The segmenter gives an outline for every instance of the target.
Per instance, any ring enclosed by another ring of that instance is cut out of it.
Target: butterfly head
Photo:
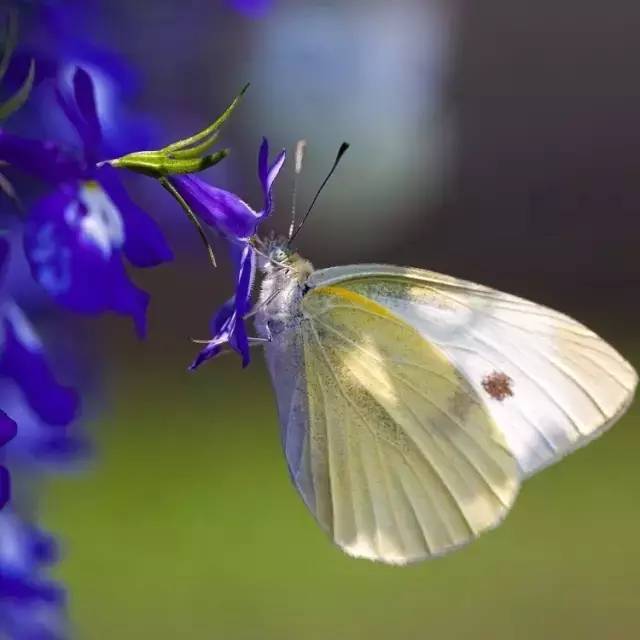
[[[271,234],[262,241],[264,252],[271,262],[285,265],[289,263],[292,257],[295,253],[289,246],[288,240],[285,236],[279,235]]]
[[[280,273],[287,279],[293,278],[302,283],[313,271],[313,267],[310,262],[302,257],[290,247],[290,243],[287,237],[277,235],[272,233],[265,238],[260,240],[260,254],[263,258],[261,268],[264,273],[269,274]]]

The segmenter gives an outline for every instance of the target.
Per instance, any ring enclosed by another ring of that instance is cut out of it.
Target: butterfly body
[[[255,320],[257,333],[267,340],[264,351],[277,398],[283,448],[292,480],[309,509],[334,542],[351,555],[400,564],[440,555],[466,544],[501,521],[513,503],[522,480],[592,439],[619,418],[631,401],[637,374],[607,343],[571,318],[507,294],[428,271],[382,265],[363,265],[314,270],[307,261],[275,244],[262,268],[265,274]]]

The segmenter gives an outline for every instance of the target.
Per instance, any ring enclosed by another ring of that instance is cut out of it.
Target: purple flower
[[[236,273],[236,294],[222,306],[214,317],[211,326],[212,338],[190,366],[193,370],[205,361],[219,354],[226,344],[241,355],[243,366],[248,366],[250,359],[249,344],[243,319],[251,309],[251,294],[256,268],[256,253],[249,241],[255,234],[260,223],[272,213],[273,207],[272,186],[285,160],[285,150],[279,153],[272,164],[268,163],[269,151],[268,141],[263,139],[258,156],[258,176],[264,196],[263,209],[255,211],[235,194],[212,186],[193,176],[175,176],[170,178],[173,185],[196,215],[230,243],[232,258]]]
[[[5,510],[0,515],[0,637],[6,637],[12,640],[59,640],[65,637],[65,593],[57,584],[47,578],[45,572],[47,567],[57,560],[58,553],[56,544],[53,538],[25,522],[13,511]]]
[[[58,383],[53,374],[47,360],[43,345],[33,327],[19,307],[11,300],[5,300],[0,311],[1,329],[4,335],[3,343],[0,347],[0,377],[10,380],[19,388],[26,402],[42,421],[54,426],[66,426],[76,417],[78,410],[78,397],[75,391]]]
[[[123,255],[136,267],[151,267],[170,260],[172,255],[157,224],[130,199],[114,168],[97,163],[102,156],[102,129],[98,117],[92,80],[84,70],[78,68],[73,77],[73,92],[58,90],[58,101],[67,118],[73,125],[82,143],[82,154],[80,159],[53,143],[30,140],[0,131],[0,159],[52,185],[53,190],[35,202],[31,209],[25,226],[24,241],[26,255],[34,278],[60,304],[77,312],[95,314],[111,311],[133,317],[139,335],[144,336],[146,329],[147,294],[135,286],[128,278],[123,260]]]
[[[237,274],[235,295],[226,302],[218,311],[212,320],[211,327],[212,338],[197,356],[189,369],[194,370],[204,362],[218,355],[226,344],[242,356],[242,366],[246,367],[250,363],[249,343],[243,319],[250,310],[251,304],[251,293],[255,272],[255,253],[251,245],[247,244],[241,250],[232,244],[232,256]]]
[[[79,399],[75,391],[60,384],[54,377],[45,357],[43,346],[33,328],[19,307],[11,300],[5,300],[0,309],[0,329],[4,337],[0,349],[0,405],[4,409],[0,414],[0,511],[10,499],[10,489],[9,466],[14,472],[17,464],[57,465],[61,462],[65,464],[84,453],[86,446],[68,427],[78,413]]]
[[[77,415],[79,400],[75,391],[59,383],[54,376],[48,363],[42,342],[20,307],[10,298],[5,296],[0,303],[0,408],[0,464],[12,466],[19,462],[50,462],[66,461],[79,451],[80,444],[75,435],[69,432],[68,426]],[[0,471],[0,508],[9,500],[9,483],[7,466],[1,466]],[[0,238],[0,268],[4,268],[8,255],[8,241]]]
[[[269,11],[274,3],[274,0],[228,0],[233,9],[251,18],[255,19],[264,17]]]
[[[44,421],[30,406],[18,388],[9,381],[0,381],[0,401],[18,425],[17,435],[0,451],[0,458],[12,473],[26,471],[31,474],[35,471],[56,472],[74,471],[88,458],[90,447],[85,437],[77,433],[77,424],[61,425],[53,425]]]
[[[259,211],[254,210],[235,194],[213,186],[191,175],[172,176],[169,180],[188,205],[200,219],[229,241],[242,244],[246,243],[256,232],[258,225],[271,214],[273,208],[272,185],[285,161],[285,150],[279,153],[272,165],[268,165],[269,148],[268,141],[263,138],[258,157],[258,174],[264,197],[263,208]]]
[[[13,58],[5,82],[10,90],[16,88],[24,77],[31,61],[35,61],[38,90],[33,93],[26,108],[16,119],[21,130],[25,125],[40,138],[54,136],[60,140],[73,139],[73,132],[55,108],[55,96],[49,85],[51,80],[71,79],[77,67],[81,67],[90,73],[94,82],[97,107],[105,132],[104,151],[111,158],[141,148],[148,147],[155,137],[157,127],[151,119],[130,109],[128,105],[138,92],[142,83],[138,73],[123,56],[98,44],[91,34],[100,18],[98,2],[80,2],[38,2],[30,13],[31,19],[23,13],[21,42]]]

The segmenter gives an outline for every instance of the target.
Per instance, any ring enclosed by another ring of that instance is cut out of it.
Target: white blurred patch
[[[251,39],[254,45],[249,74],[256,86],[246,106],[255,110],[252,120],[261,127],[251,135],[268,135],[276,146],[287,143],[291,148],[301,136],[308,140],[306,167],[300,183],[299,210],[303,210],[329,167],[342,140],[347,140],[352,146],[320,202],[303,235],[305,244],[314,242],[321,246],[330,239],[332,248],[350,247],[356,242],[371,245],[389,243],[389,235],[400,237],[410,211],[425,215],[429,200],[438,195],[446,178],[451,135],[443,107],[443,96],[452,42],[453,20],[449,3],[413,0],[400,3],[383,2],[330,4],[324,7],[307,3],[282,3],[271,20],[261,23]],[[278,186],[278,208],[287,211],[287,176]]]

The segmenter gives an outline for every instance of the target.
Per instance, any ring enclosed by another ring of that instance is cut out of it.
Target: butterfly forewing
[[[620,417],[631,401],[637,380],[635,371],[615,350],[590,330],[567,316],[519,298],[484,287],[427,271],[375,265],[362,265],[354,267],[338,267],[314,273],[314,284],[319,287],[338,286],[373,301],[411,325],[450,360],[484,401],[502,431],[524,474],[532,474],[598,435]]]
[[[503,519],[518,490],[518,470],[516,462],[480,396],[439,348],[425,340],[415,328],[370,298],[342,287],[318,287],[305,297],[302,305],[301,346],[306,394],[299,390],[292,394],[291,407],[304,395],[308,401],[303,411],[283,426],[285,450],[294,482],[322,526],[342,548],[352,555],[395,563],[405,563],[441,554],[468,542]],[[287,451],[287,439],[301,444]]]

